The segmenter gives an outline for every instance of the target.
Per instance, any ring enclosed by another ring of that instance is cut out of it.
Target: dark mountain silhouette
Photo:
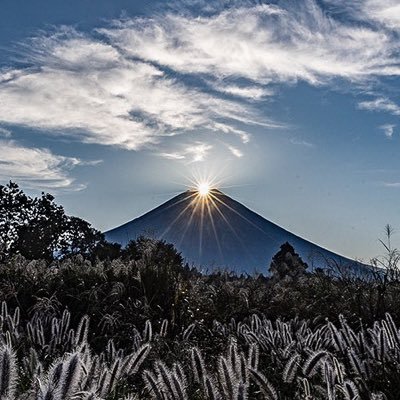
[[[258,272],[268,274],[268,268],[273,256],[278,252],[282,243],[289,242],[311,269],[319,267],[326,268],[335,265],[358,268],[361,264],[357,263],[314,244],[291,233],[262,217],[218,190],[213,189],[208,196],[202,196],[196,191],[190,190],[179,195],[140,217],[105,233],[107,240],[125,245],[131,240],[143,235],[155,237],[174,244],[184,257],[187,262],[205,271],[211,271],[219,268],[232,270],[238,273],[250,273]]]

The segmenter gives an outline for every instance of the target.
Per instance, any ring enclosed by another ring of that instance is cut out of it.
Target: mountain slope
[[[144,215],[105,233],[107,240],[125,245],[132,239],[144,234],[163,239],[175,245],[189,263],[208,271],[218,268],[225,268],[240,273],[244,272],[251,274],[255,272],[267,273],[268,267],[273,256],[284,242],[289,242],[306,262],[312,267],[327,267],[327,260],[335,262],[342,265],[359,264],[320,247],[291,233],[262,217],[236,201],[214,188],[208,195],[202,196],[196,191],[187,191],[175,197]]]

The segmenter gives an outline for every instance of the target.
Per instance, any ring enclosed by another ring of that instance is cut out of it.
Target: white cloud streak
[[[161,157],[173,160],[182,160],[186,158],[185,155],[178,153],[169,153],[165,152],[163,153],[159,153],[159,157],[160,155]]]
[[[400,188],[400,182],[384,182],[383,185],[384,187],[391,188]]]
[[[76,158],[56,155],[47,149],[25,147],[11,140],[0,139],[0,180],[4,182],[10,180],[14,180],[28,187],[52,189],[60,189],[79,190],[85,186],[75,184],[74,179],[70,176],[68,171],[75,166],[88,164]]]
[[[392,138],[394,133],[394,128],[397,126],[393,124],[384,124],[379,127],[384,133],[385,136],[389,139],[391,139]]]
[[[10,130],[0,127],[0,137],[7,138],[11,137],[12,133]]]
[[[173,135],[198,128],[214,129],[214,123],[221,120],[229,120],[228,125],[238,121],[248,124],[260,122],[258,117],[248,108],[239,103],[222,99],[188,87],[174,79],[168,78],[161,69],[142,61],[134,61],[114,46],[94,39],[83,36],[72,30],[67,30],[51,37],[34,39],[31,52],[25,56],[35,65],[31,69],[7,71],[0,78],[0,121],[8,123],[35,127],[40,129],[78,138],[83,142],[117,146],[127,149],[134,150],[159,141],[161,137]]]
[[[312,143],[304,140],[293,138],[291,138],[290,141],[292,144],[297,145],[312,148],[316,146]]]
[[[209,152],[212,148],[213,146],[208,144],[202,143],[197,143],[197,144],[190,146],[185,149],[185,154],[186,154],[191,157],[191,161],[193,162],[197,162],[204,161],[207,156]]]
[[[388,33],[366,26],[345,24],[326,16],[314,1],[306,0],[298,3],[290,2],[284,3],[280,6],[260,5],[249,7],[230,8],[208,17],[191,18],[186,16],[169,14],[149,20],[143,19],[116,23],[113,28],[100,31],[127,53],[139,58],[160,64],[181,72],[211,75],[221,77],[240,77],[264,84],[270,82],[283,82],[303,80],[313,84],[323,83],[336,77],[352,80],[362,80],[375,76],[400,73],[397,55],[392,50],[398,51],[398,45]]]
[[[228,146],[228,148],[233,155],[238,158],[244,157],[243,156],[243,152],[237,148],[233,146]]]
[[[368,21],[374,25],[378,25],[389,30],[396,30],[400,29],[400,3],[396,0],[322,0],[329,5],[333,5],[335,11],[345,12],[357,21]]]
[[[382,24],[391,29],[400,30],[400,3],[396,0],[367,0],[363,6],[363,11],[369,18],[378,22]]]
[[[121,20],[92,34],[85,35],[66,27],[51,36],[38,37],[23,46],[23,59],[29,68],[9,68],[0,72],[0,122],[36,128],[50,134],[72,138],[87,143],[94,143],[134,150],[151,147],[171,136],[201,130],[213,134],[228,134],[246,143],[251,139],[250,128],[254,124],[276,129],[282,126],[259,116],[253,107],[255,103],[274,95],[277,84],[292,84],[300,80],[313,85],[331,84],[337,77],[357,84],[382,76],[400,75],[400,44],[391,30],[397,27],[398,6],[391,0],[356,1],[357,8],[362,11],[357,24],[327,16],[314,0],[305,0],[300,2],[280,2],[276,5],[256,5],[242,1],[219,9],[214,7],[204,16],[168,12],[150,17]],[[400,107],[384,97],[358,103],[361,109],[387,111],[400,116]],[[186,151],[166,151],[163,156],[172,159],[205,159],[209,150]],[[190,84],[187,75],[196,78],[197,85]]]
[[[368,20],[376,24],[380,24],[384,28],[395,31],[400,29],[400,3],[396,0],[353,0],[344,4],[344,0],[338,1],[353,13],[351,14],[357,19]]]
[[[379,97],[375,99],[368,101],[363,101],[358,104],[359,109],[364,109],[370,111],[379,111],[388,112],[394,115],[400,115],[400,106],[395,103],[389,99],[385,97]]]
[[[180,151],[168,152],[164,152],[157,154],[160,156],[168,159],[177,160],[184,160],[189,163],[205,161],[213,147],[211,144],[200,142],[196,142],[189,145],[184,146]]]
[[[214,84],[214,89],[215,89],[223,93],[226,93],[230,95],[240,97],[251,100],[260,100],[267,96],[271,96],[275,93],[271,89],[258,86],[252,86],[224,85]]]

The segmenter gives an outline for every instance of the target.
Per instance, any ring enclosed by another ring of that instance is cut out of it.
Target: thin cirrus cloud
[[[304,146],[310,148],[316,147],[315,146],[313,143],[303,140],[295,138],[291,138],[290,141],[293,145],[297,145]]]
[[[400,188],[400,182],[384,182],[383,185],[384,187],[391,188]]]
[[[392,50],[398,51],[397,41],[387,32],[358,24],[346,24],[326,16],[319,6],[313,0],[306,0],[298,3],[286,2],[280,6],[264,5],[233,7],[210,16],[193,18],[185,15],[167,14],[150,20],[146,19],[122,21],[116,22],[112,28],[99,30],[127,53],[133,56],[168,67],[180,72],[202,74],[215,76],[242,77],[262,84],[302,80],[314,84],[320,84],[336,77],[354,80],[362,80],[374,75],[387,75],[400,72],[399,65],[394,65],[395,57]]]
[[[392,29],[400,30],[400,3],[396,0],[367,0],[363,6],[363,10],[366,15],[370,18],[383,24]]]
[[[358,108],[363,109],[371,111],[380,111],[387,112],[394,115],[400,115],[400,106],[396,104],[396,103],[385,97],[377,97],[377,98],[373,100],[363,101],[358,103]]]
[[[159,153],[159,156],[169,159],[174,160],[183,160],[188,163],[199,162],[204,161],[209,156],[210,152],[213,147],[211,144],[199,142],[194,143],[183,147],[180,151],[170,152],[165,152]]]
[[[216,122],[222,120],[229,126],[233,121],[248,124],[260,123],[265,124],[253,111],[237,102],[210,95],[168,77],[162,70],[151,64],[138,60],[133,60],[114,46],[80,34],[69,28],[48,38],[36,38],[32,43],[32,48],[25,56],[34,67],[23,70],[9,70],[0,75],[0,121],[34,127],[44,130],[77,138],[83,142],[117,146],[125,149],[136,150],[160,141],[163,136],[172,136],[183,131],[190,131],[200,127],[213,130]]]
[[[11,131],[5,128],[0,127],[0,137],[7,138],[11,137]]]
[[[233,155],[238,158],[244,157],[242,156],[244,155],[242,151],[237,148],[233,146],[228,146],[228,148]]]
[[[36,187],[52,189],[60,189],[79,190],[84,188],[84,185],[75,183],[74,179],[69,174],[69,170],[76,166],[97,163],[100,161],[86,163],[77,158],[56,155],[47,149],[26,147],[19,144],[12,140],[0,139],[0,180],[5,181],[11,179],[23,184],[28,187]]]
[[[266,87],[256,86],[246,85],[248,86],[242,86],[230,84],[213,84],[214,89],[218,90],[220,92],[235,96],[236,96],[251,100],[260,100],[265,97],[270,96],[274,94],[273,90]]]
[[[384,124],[379,127],[383,132],[385,136],[389,139],[391,139],[392,138],[394,133],[394,128],[397,126],[393,124]]]
[[[277,128],[284,126],[258,113],[255,104],[275,95],[275,86],[304,81],[312,85],[332,85],[338,77],[356,85],[384,76],[400,75],[400,48],[395,32],[399,25],[399,8],[394,1],[384,0],[355,1],[353,8],[363,11],[353,16],[357,23],[327,15],[314,0],[305,0],[298,2],[280,2],[276,5],[236,2],[227,7],[214,8],[205,15],[199,9],[197,13],[166,12],[149,17],[131,18],[115,21],[107,27],[84,34],[65,26],[51,35],[37,37],[21,46],[21,57],[27,67],[13,67],[0,71],[0,121],[9,125],[27,126],[51,134],[84,142],[113,146],[130,150],[151,149],[161,143],[167,148],[168,138],[201,129],[214,136],[229,135],[231,142],[227,148],[232,154],[243,155],[240,145],[251,140],[251,126],[256,125]],[[202,148],[195,142],[179,151],[165,151],[162,155],[170,159],[204,161],[212,148]],[[359,108],[385,111],[400,116],[400,107],[383,97],[370,101],[360,101]],[[347,8],[342,0],[325,0]]]
[[[359,19],[368,20],[381,25],[389,29],[396,30],[400,30],[400,3],[396,0],[354,0],[350,1],[346,0],[324,0],[328,3],[340,6],[348,10],[355,19]]]

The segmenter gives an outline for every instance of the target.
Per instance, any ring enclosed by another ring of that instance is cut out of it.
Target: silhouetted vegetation
[[[7,187],[1,187],[1,205],[7,214],[0,213],[0,236],[3,246],[3,259],[0,264],[0,399],[156,399],[160,400],[177,399],[397,399],[400,388],[400,334],[397,326],[400,322],[400,276],[398,272],[398,254],[388,239],[384,244],[387,255],[375,260],[375,265],[386,268],[367,276],[353,273],[335,265],[336,270],[307,272],[307,266],[288,243],[284,243],[269,267],[272,276],[237,276],[223,271],[204,275],[189,267],[171,244],[143,237],[131,242],[125,249],[107,242],[88,224],[67,216],[48,194],[34,200],[26,196],[12,182]],[[34,241],[20,239],[26,232],[36,232],[44,240],[36,250]],[[64,231],[46,217],[65,222]],[[47,228],[65,239],[54,241]],[[26,206],[30,212],[18,209]]]
[[[42,259],[50,261],[54,259],[74,254],[91,255],[95,254],[96,249],[104,240],[103,234],[91,227],[89,223],[79,218],[67,216],[64,211],[63,207],[56,204],[53,195],[42,193],[41,197],[33,198],[25,194],[14,181],[4,186],[0,185],[0,255],[4,258],[16,254],[20,254],[29,259]]]

